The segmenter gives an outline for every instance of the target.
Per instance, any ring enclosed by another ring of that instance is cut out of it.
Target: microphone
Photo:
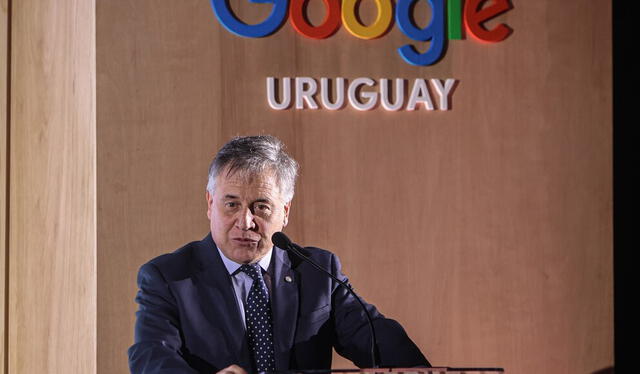
[[[331,278],[346,289],[359,303],[366,315],[371,335],[371,357],[373,365],[372,368],[379,368],[379,358],[376,352],[376,344],[375,331],[371,317],[360,297],[353,291],[350,285],[336,277],[328,271],[304,254],[302,253],[303,248],[292,242],[283,232],[277,232],[272,235],[272,240],[273,244],[282,249],[294,254],[304,261],[308,262],[314,267]]]

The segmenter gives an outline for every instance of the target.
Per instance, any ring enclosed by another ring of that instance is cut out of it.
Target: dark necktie
[[[260,266],[256,263],[251,265],[242,265],[240,269],[254,280],[247,298],[247,307],[245,311],[246,323],[249,340],[249,346],[252,352],[256,366],[257,372],[271,371],[275,371],[275,364],[273,342],[273,336],[270,304],[265,284],[263,280]]]

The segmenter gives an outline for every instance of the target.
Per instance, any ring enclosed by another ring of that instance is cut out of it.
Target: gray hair
[[[270,135],[260,135],[258,136],[235,137],[227,143],[220,149],[209,167],[207,190],[213,195],[215,188],[215,180],[222,170],[227,170],[227,175],[239,172],[254,175],[269,171],[274,171],[281,194],[286,203],[290,202],[294,194],[295,184],[298,173],[298,163],[284,151],[285,145],[277,138]]]

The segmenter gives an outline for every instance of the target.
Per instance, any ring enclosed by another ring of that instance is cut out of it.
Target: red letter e
[[[511,9],[511,6],[508,0],[494,0],[489,6],[482,8],[483,3],[488,0],[466,0],[464,10],[464,21],[468,31],[479,40],[489,42],[498,42],[503,40],[511,33],[512,29],[506,25],[502,23],[491,30],[487,30],[482,24],[487,21]]]

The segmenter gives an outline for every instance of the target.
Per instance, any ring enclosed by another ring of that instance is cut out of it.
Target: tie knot
[[[256,263],[249,265],[245,264],[240,267],[240,270],[248,275],[255,281],[260,280],[261,278],[261,271],[260,267],[258,263]]]

